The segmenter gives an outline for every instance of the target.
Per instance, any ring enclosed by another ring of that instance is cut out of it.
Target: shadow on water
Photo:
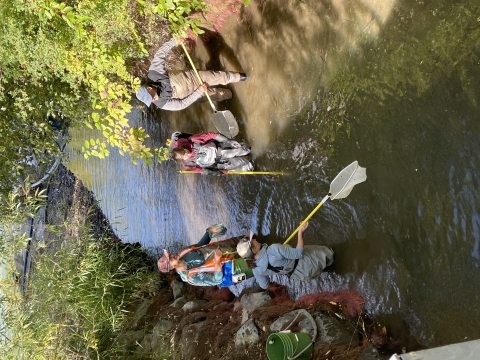
[[[251,227],[266,242],[282,242],[328,193],[330,181],[346,166],[355,160],[367,169],[368,181],[355,187],[348,199],[327,201],[313,218],[305,235],[307,244],[325,244],[334,248],[336,257],[333,267],[320,278],[321,290],[334,291],[347,288],[357,290],[365,297],[367,313],[386,322],[388,334],[410,332],[422,345],[433,346],[477,338],[480,319],[478,292],[480,255],[479,178],[479,135],[480,71],[480,5],[474,0],[425,2],[406,1],[301,1],[257,0],[241,12],[239,20],[231,18],[220,35],[207,37],[206,45],[198,41],[193,52],[200,67],[244,71],[250,78],[245,82],[229,85],[234,92],[234,99],[217,105],[219,109],[229,108],[241,121],[240,138],[251,144],[257,170],[291,172],[290,177],[244,176],[208,177],[177,174],[178,166],[169,161],[151,167],[134,166],[113,151],[109,161],[71,159],[89,181],[110,219],[118,219],[120,236],[131,242],[139,241],[148,246],[170,246],[176,242],[187,244],[198,240],[207,226],[224,221],[231,236],[241,234]],[[211,109],[205,102],[179,112],[150,111],[142,115],[137,109],[131,119],[147,129],[153,146],[162,146],[173,131],[198,132],[215,130],[210,120]],[[403,336],[404,345],[413,343],[407,334]]]
[[[423,323],[415,334],[426,344],[442,344],[476,338],[478,334],[474,329],[479,320],[478,294],[470,285],[479,281],[478,170],[480,165],[478,155],[478,105],[480,98],[479,76],[480,30],[478,25],[479,5],[473,2],[463,2],[453,5],[443,2],[428,7],[414,3],[403,2],[404,7],[398,6],[383,30],[383,35],[375,42],[365,41],[362,45],[363,56],[349,61],[349,66],[339,70],[332,78],[329,90],[342,91],[348,100],[349,128],[337,133],[334,146],[338,159],[349,159],[352,153],[363,159],[369,170],[369,185],[358,190],[357,200],[369,206],[359,210],[364,221],[369,243],[393,247],[388,256],[400,264],[412,283],[402,290],[404,304],[414,311]],[[391,286],[396,286],[403,275],[398,273],[398,280]]]

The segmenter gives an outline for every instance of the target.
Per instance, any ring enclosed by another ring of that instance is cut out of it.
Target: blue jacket
[[[299,247],[293,248],[289,245],[277,244],[267,245],[263,243],[259,256],[256,260],[256,267],[252,270],[256,280],[263,289],[266,289],[270,283],[268,276],[278,274],[287,274],[294,268],[295,260],[303,257],[303,247]],[[278,273],[267,268],[269,264],[274,267],[280,267],[284,269]]]

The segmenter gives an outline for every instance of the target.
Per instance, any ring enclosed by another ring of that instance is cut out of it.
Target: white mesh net
[[[366,168],[360,167],[357,161],[355,161],[348,166],[339,173],[332,182],[330,186],[330,199],[341,199],[347,197],[350,193],[355,185],[360,183],[366,181],[367,177],[366,172]]]

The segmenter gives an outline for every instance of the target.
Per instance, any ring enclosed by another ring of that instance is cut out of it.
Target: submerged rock
[[[318,337],[317,341],[325,343],[329,343],[339,345],[359,344],[359,338],[356,329],[352,329],[352,327],[347,323],[341,321],[336,318],[330,317],[324,314],[320,313],[314,314],[315,321],[317,325],[318,331]]]

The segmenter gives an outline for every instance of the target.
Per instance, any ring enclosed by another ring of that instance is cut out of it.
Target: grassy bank
[[[155,263],[139,245],[121,243],[114,234],[89,190],[62,165],[51,181],[48,191],[23,198],[23,205],[4,212],[3,232],[0,233],[3,257],[7,271],[7,279],[2,281],[1,313],[7,327],[2,332],[0,355],[1,359],[98,359],[119,358],[116,354],[115,337],[122,332],[128,313],[140,299],[154,294],[162,283],[159,273],[152,271]],[[39,207],[44,210],[45,228],[41,242],[31,241],[37,247],[29,250],[33,258],[33,266],[24,294],[9,276],[13,270],[12,255],[25,247],[28,233],[20,230],[19,226],[29,216],[34,216]],[[13,198],[12,207],[20,200]],[[48,199],[40,197],[48,193]]]
[[[109,239],[99,238],[86,227],[81,230],[78,238],[66,239],[55,253],[44,253],[35,261],[35,269],[29,281],[24,300],[17,296],[9,304],[9,316],[6,320],[14,335],[6,350],[5,357],[16,358],[95,358],[108,358],[115,355],[114,338],[124,325],[128,309],[138,299],[158,283],[158,275],[151,271],[152,262],[146,257],[142,249],[118,243],[112,245]]]

